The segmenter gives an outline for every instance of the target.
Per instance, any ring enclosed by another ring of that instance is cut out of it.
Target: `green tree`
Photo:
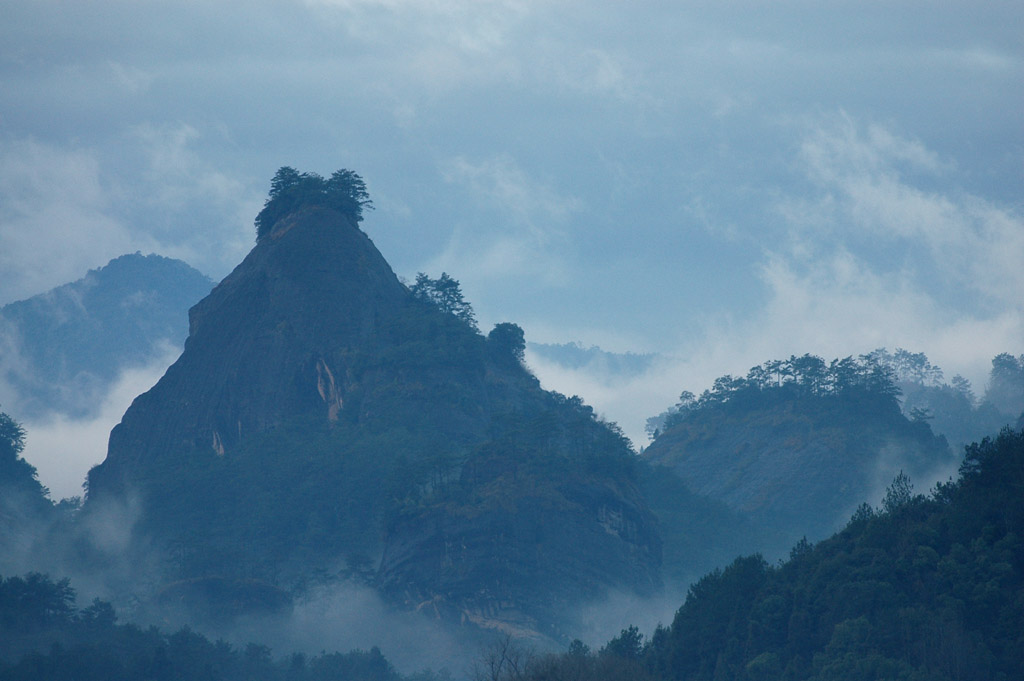
[[[25,438],[25,432],[21,425],[7,414],[0,411],[0,457],[12,456],[16,457],[21,454],[24,448]]]
[[[887,513],[893,513],[906,506],[910,503],[913,498],[913,486],[910,482],[909,477],[901,470],[888,488],[882,503],[882,510]]]
[[[336,210],[357,222],[362,220],[363,210],[373,208],[365,183],[357,173],[346,169],[336,170],[328,180],[316,173],[301,173],[287,165],[277,171],[271,181],[271,189],[263,208],[255,219],[258,241],[266,236],[278,221],[302,207],[319,206]]]
[[[1024,410],[1024,354],[1018,358],[1008,353],[1002,353],[993,358],[989,381],[985,396],[985,400],[1005,415],[1013,417],[1019,416]]]
[[[520,363],[525,362],[525,337],[523,329],[514,323],[504,322],[496,325],[488,335],[488,341],[498,354],[504,356],[510,356]]]
[[[277,171],[271,181],[271,188],[268,201],[271,201],[280,197],[286,192],[299,185],[303,179],[303,175],[292,167],[284,166]]]
[[[439,279],[432,279],[422,272],[417,274],[414,285],[410,289],[414,297],[434,305],[442,311],[451,314],[464,322],[474,330],[478,330],[473,310],[471,304],[463,298],[459,281],[443,272]]]
[[[0,491],[0,502],[6,495],[9,499],[13,492],[27,494],[36,505],[41,505],[49,491],[38,482],[36,468],[20,457],[25,445],[25,432],[20,424],[4,412],[0,412],[0,488],[7,488]]]
[[[640,659],[643,648],[643,635],[636,626],[631,625],[627,628],[622,630],[618,636],[610,640],[601,651],[601,655],[607,655],[635,661]]]
[[[362,221],[362,210],[373,208],[364,180],[356,173],[347,169],[341,169],[334,172],[326,182],[325,189],[327,195],[330,199],[330,205],[347,214],[353,215],[357,222]]]

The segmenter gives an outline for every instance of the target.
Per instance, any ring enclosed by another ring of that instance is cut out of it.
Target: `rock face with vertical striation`
[[[412,295],[351,218],[326,206],[303,206],[278,219],[239,266],[190,312],[190,333],[182,355],[151,390],[137,398],[111,434],[107,459],[90,473],[85,514],[111,500],[131,500],[141,510],[135,531],[138,546],[162,547],[168,562],[167,580],[222,578],[263,580],[294,591],[322,579],[357,578],[376,586],[393,601],[417,608],[430,601],[446,619],[492,626],[522,626],[535,632],[547,628],[559,609],[600,596],[609,589],[649,592],[659,584],[660,544],[652,517],[635,485],[634,456],[625,438],[577,400],[543,391],[506,342],[485,338],[465,322]]]

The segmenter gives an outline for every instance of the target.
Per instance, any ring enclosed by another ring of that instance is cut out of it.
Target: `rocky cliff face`
[[[515,622],[537,630],[562,606],[598,596],[608,588],[649,591],[657,584],[660,548],[653,519],[635,487],[628,444],[577,401],[546,393],[507,348],[486,339],[459,319],[413,297],[353,221],[326,207],[306,207],[279,220],[239,266],[190,312],[191,330],[182,355],[153,389],[137,398],[112,433],[107,459],[90,473],[85,514],[112,499],[136,499],[141,512],[136,534],[165,549],[170,559],[167,580],[212,577],[265,580],[294,590],[320,578],[335,579],[379,570],[376,582],[393,600],[416,608],[429,601],[452,620]]]
[[[361,346],[376,332],[382,320],[395,317],[408,294],[368,238],[340,215],[323,209],[315,209],[284,219],[269,237],[261,241],[237,268],[189,312],[190,329],[184,352],[153,389],[137,398],[111,435],[107,459],[89,475],[90,498],[122,490],[125,483],[145,474],[147,463],[162,457],[224,455],[245,438],[272,428],[288,416],[319,411],[325,419],[336,419],[344,404],[349,369],[344,360],[345,350]]]
[[[610,587],[648,596],[660,587],[661,542],[653,516],[634,483],[636,462],[620,436],[592,419],[587,407],[557,398],[527,406],[468,457],[458,481],[417,506],[405,509],[391,524],[379,575],[380,586],[389,597],[432,615],[512,632],[538,632],[555,639],[565,638],[577,605],[601,599]]]

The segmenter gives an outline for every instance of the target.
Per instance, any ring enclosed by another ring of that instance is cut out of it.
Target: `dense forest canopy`
[[[944,435],[958,450],[1008,425],[1024,426],[1024,354],[1017,358],[1008,353],[1001,353],[992,359],[988,380],[981,394],[976,394],[969,380],[960,375],[954,375],[947,383],[941,368],[932,364],[924,353],[915,353],[899,348],[893,353],[881,348],[869,354],[892,369],[902,394],[901,404],[904,414],[913,421],[927,421],[935,433]]]
[[[24,449],[25,437],[25,432],[22,426],[7,414],[0,411],[0,460],[6,460],[18,457]]]
[[[258,240],[267,235],[278,220],[303,206],[321,206],[336,210],[358,222],[362,221],[364,209],[374,209],[364,181],[357,173],[346,169],[337,170],[327,179],[314,172],[299,172],[293,168],[286,166],[279,169],[272,179],[270,192],[263,208],[255,219]]]

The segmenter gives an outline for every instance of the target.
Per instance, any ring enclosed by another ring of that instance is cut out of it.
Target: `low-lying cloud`
[[[51,498],[55,500],[82,495],[82,487],[88,470],[105,458],[110,431],[118,423],[135,397],[151,388],[180,353],[180,348],[166,343],[158,357],[146,366],[126,369],[110,387],[96,416],[85,419],[73,419],[63,414],[55,413],[21,423],[26,431],[26,445],[23,457],[37,469],[40,482],[50,489]]]

